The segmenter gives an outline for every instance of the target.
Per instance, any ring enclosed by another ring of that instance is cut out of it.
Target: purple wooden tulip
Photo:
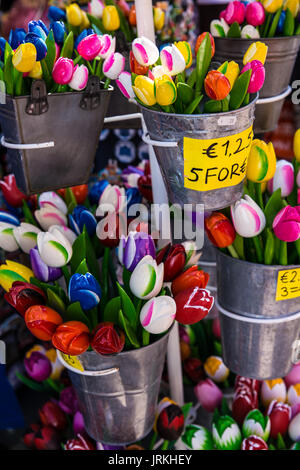
[[[82,414],[80,411],[76,411],[73,417],[73,428],[75,435],[79,434],[83,434],[86,432],[85,427],[84,419]]]
[[[41,382],[47,379],[51,375],[52,369],[51,363],[49,359],[43,354],[37,351],[33,351],[28,359],[25,356],[24,363],[25,369],[29,377],[37,382]]]
[[[203,408],[209,412],[213,412],[215,408],[217,408],[221,402],[223,396],[222,392],[218,386],[210,379],[206,379],[199,382],[194,388],[195,394]]]
[[[257,60],[253,60],[253,61],[247,63],[242,70],[241,73],[242,74],[250,69],[252,70],[251,78],[250,81],[248,89],[248,93],[255,93],[259,91],[262,87],[264,83],[265,79],[265,70],[264,66],[261,62]]]
[[[156,254],[154,242],[151,236],[145,233],[141,232],[130,232],[127,240],[123,235],[121,238],[118,250],[118,255],[120,263],[124,265],[126,269],[132,272],[135,268],[141,259],[148,255],[155,259]]]
[[[58,279],[62,276],[62,272],[60,268],[55,268],[47,266],[41,258],[37,248],[36,247],[30,250],[30,256],[31,266],[35,277],[41,281],[45,282],[49,282],[54,281]]]
[[[66,414],[73,415],[78,411],[78,400],[74,389],[71,385],[70,387],[67,387],[61,391],[59,401],[59,405],[60,407]]]

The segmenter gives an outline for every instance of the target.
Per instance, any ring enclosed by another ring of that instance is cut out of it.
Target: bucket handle
[[[288,86],[286,90],[284,90],[281,94],[271,97],[264,98],[258,99],[257,104],[267,104],[282,100],[283,99],[287,97],[292,91],[292,87],[290,86]]]
[[[23,150],[30,149],[38,149],[45,148],[54,147],[54,141],[52,141],[41,143],[24,144],[7,142],[4,136],[2,136],[1,139],[1,145],[7,148],[14,149],[19,149]]]
[[[64,367],[77,374],[87,376],[94,376],[92,377],[99,376],[104,376],[119,372],[119,367],[114,367],[106,369],[95,371],[93,371],[81,370],[71,366],[70,364],[66,362],[61,353],[58,349],[57,352],[57,357]]]

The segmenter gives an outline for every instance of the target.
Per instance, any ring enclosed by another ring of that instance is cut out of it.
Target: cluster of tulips
[[[299,9],[299,0],[268,0],[249,2],[251,1],[240,1],[236,0],[229,3],[226,9],[221,12],[218,20],[213,20],[210,26],[210,30],[213,36],[217,37],[240,38],[253,39],[260,38],[270,38],[276,36],[291,36],[300,34],[300,25],[298,17]]]
[[[136,38],[132,43],[131,66],[131,75],[127,72],[123,72],[117,81],[118,86],[126,98],[135,98],[138,103],[151,109],[164,112],[185,114],[223,112],[240,108],[249,103],[251,94],[259,91],[263,85],[265,78],[264,64],[267,53],[267,47],[261,43],[254,43],[244,56],[244,66],[241,72],[238,64],[233,61],[217,65],[211,62],[215,52],[214,38],[208,33],[203,33],[198,37],[195,48],[196,60],[196,66],[192,72],[188,70],[191,66],[193,61],[193,54],[189,43],[182,41],[162,47],[160,51],[153,42],[144,37]]]
[[[215,212],[209,215],[205,221],[206,232],[213,244],[221,249],[226,248],[233,257],[268,265],[275,264],[285,265],[299,263],[300,253],[299,243],[300,235],[299,181],[300,141],[300,131],[298,130],[294,137],[294,151],[295,157],[293,161],[281,160],[277,161],[272,142],[267,144],[263,141],[257,139],[253,141],[248,161],[247,174],[247,181],[244,187],[244,197],[231,206],[230,217],[221,212]]]

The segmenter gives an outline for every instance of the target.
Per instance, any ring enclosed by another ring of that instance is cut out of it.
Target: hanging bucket
[[[143,439],[151,430],[154,423],[160,385],[169,336],[169,332],[150,346],[110,356],[101,356],[95,352],[86,352],[78,357],[82,366],[82,370],[78,370],[65,360],[64,356],[58,350],[58,357],[68,370],[71,381],[76,391],[81,411],[84,417],[86,431],[92,438],[105,444],[118,445],[124,445]]]
[[[45,82],[41,79],[33,82],[30,96],[23,96],[13,98],[7,95],[5,104],[0,104],[0,123],[3,134],[1,144],[7,147],[8,157],[19,188],[28,195],[86,183],[92,170],[94,159],[110,97],[113,87],[102,89],[98,77],[90,76],[86,89],[82,92],[71,92],[47,94]]]
[[[276,129],[284,102],[287,96],[289,96],[292,90],[292,89],[289,85],[288,88],[278,95],[272,97],[259,99],[256,105],[254,127],[254,134],[261,134],[272,131]]]
[[[255,96],[248,105],[238,110],[215,114],[188,115],[184,114],[172,114],[150,110],[141,106],[142,113],[148,133],[142,140],[153,146],[160,167],[167,191],[169,200],[173,204],[203,204],[206,211],[224,208],[234,203],[242,197],[243,189],[243,183],[252,137],[252,127],[254,119],[254,112],[257,96]]]

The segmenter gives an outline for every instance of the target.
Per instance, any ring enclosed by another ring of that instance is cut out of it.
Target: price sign
[[[204,191],[217,189],[237,185],[245,178],[248,157],[253,137],[252,126],[244,131],[234,135],[218,138],[204,140],[184,137],[183,142],[184,166],[184,187],[198,191]]]
[[[282,270],[278,272],[277,288],[276,293],[276,301],[291,299],[295,298],[300,297],[300,268],[295,268],[297,269]]]
[[[81,370],[79,371],[84,371],[84,369],[80,361],[77,356],[72,356],[61,353],[63,358],[66,362],[68,364],[72,367]]]

